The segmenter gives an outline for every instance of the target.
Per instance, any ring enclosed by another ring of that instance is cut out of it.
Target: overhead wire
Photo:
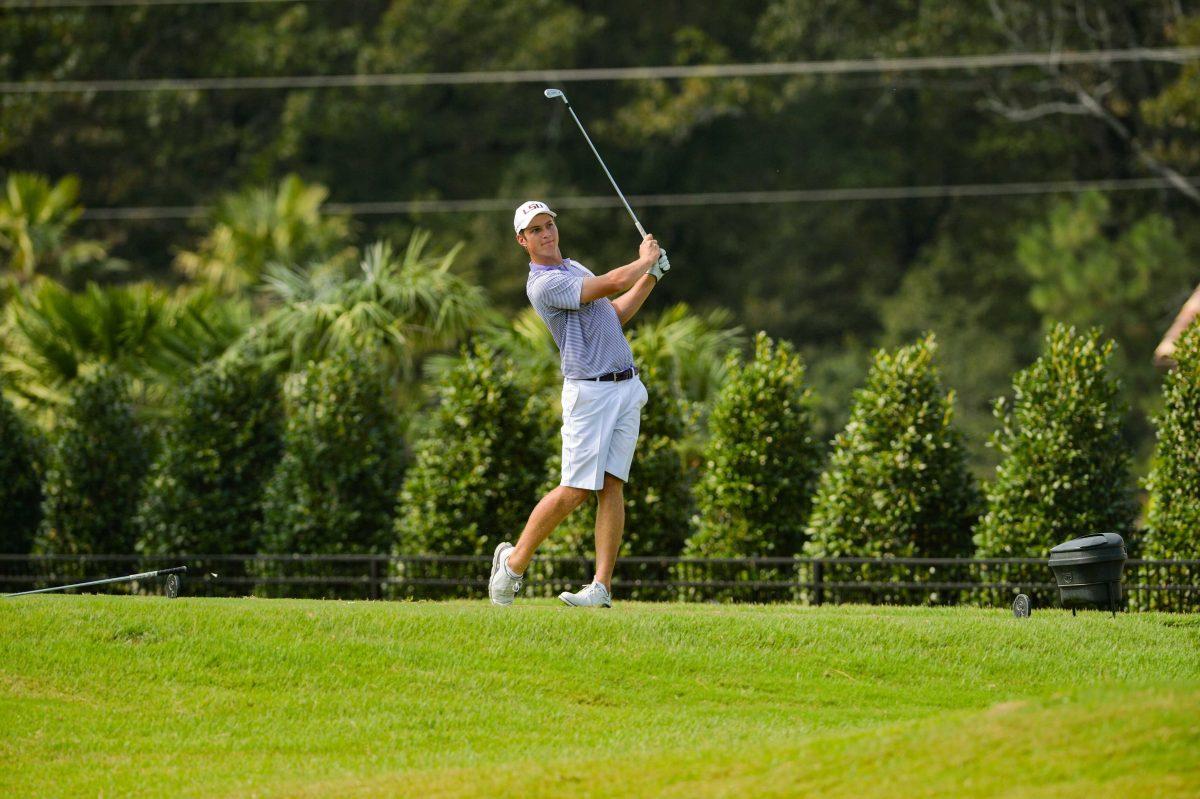
[[[816,61],[561,69],[323,75],[298,75],[186,78],[148,78],[92,80],[37,80],[0,82],[0,94],[98,93],[102,92],[258,90],[470,85],[708,78],[806,76],[1013,68],[1029,66],[1056,66],[1148,61],[1183,63],[1200,60],[1200,47],[1166,47],[1098,50],[1075,52],[1035,52],[899,58],[847,59]]]
[[[924,186],[661,194],[629,195],[631,205],[642,207],[677,207],[890,201],[944,198],[979,198],[1045,194],[1167,189],[1173,186],[1166,178],[1147,178],[971,184],[952,184]],[[324,213],[353,216],[437,213],[472,213],[509,211],[527,198],[477,198],[457,200],[427,200],[327,203],[321,207]],[[199,218],[211,210],[206,206],[141,206],[85,209],[81,217],[91,220],[154,220]],[[621,207],[617,198],[606,195],[548,198],[547,202],[558,209],[599,209]],[[1200,176],[1184,179],[1194,185],[1200,185]]]
[[[0,0],[0,10],[80,9],[110,7],[139,7],[230,4],[266,4],[290,2],[326,2],[326,0]]]

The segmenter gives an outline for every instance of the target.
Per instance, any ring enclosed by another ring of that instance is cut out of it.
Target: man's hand
[[[671,267],[666,251],[660,249],[660,256],[656,262],[647,273],[655,278],[656,282],[660,281],[665,273],[669,271]]]
[[[641,243],[639,249],[640,260],[644,263],[655,263],[659,258],[662,250],[652,234],[647,234]]]

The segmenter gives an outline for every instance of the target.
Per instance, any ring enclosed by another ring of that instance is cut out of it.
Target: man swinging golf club
[[[529,201],[517,208],[513,219],[517,242],[530,256],[527,297],[549,329],[559,349],[564,380],[562,392],[562,483],[543,497],[534,508],[515,546],[507,541],[499,544],[494,552],[489,589],[491,603],[510,606],[537,549],[553,530],[594,492],[598,492],[595,534],[596,569],[593,581],[576,593],[564,592],[559,598],[568,605],[584,607],[611,607],[611,582],[624,527],[623,487],[628,478],[639,431],[641,409],[648,399],[622,328],[636,313],[671,264],[652,235],[644,235],[636,260],[598,276],[579,263],[561,256],[556,214],[543,202]]]

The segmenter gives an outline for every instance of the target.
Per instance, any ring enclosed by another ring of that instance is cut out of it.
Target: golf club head
[[[559,89],[551,88],[544,89],[544,96],[548,99],[562,98],[565,104],[567,99],[563,91]]]

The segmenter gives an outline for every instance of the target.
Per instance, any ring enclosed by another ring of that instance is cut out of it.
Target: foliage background
[[[988,480],[1002,453],[985,445],[995,426],[991,405],[1039,354],[1042,336],[1058,322],[1102,329],[1117,345],[1111,368],[1130,413],[1119,433],[1132,453],[1128,489],[1150,470],[1161,381],[1150,365],[1153,346],[1198,279],[1200,192],[1186,178],[1200,168],[1200,68],[1193,62],[1142,60],[1096,65],[737,78],[567,82],[563,85],[643,220],[669,249],[675,269],[654,294],[634,330],[661,352],[688,405],[677,456],[693,480],[728,351],[749,355],[744,331],[762,331],[804,357],[817,442],[829,442],[844,426],[877,347],[897,348],[936,333],[943,383],[953,388],[969,469]],[[562,105],[545,102],[541,82],[252,90],[0,92],[0,380],[25,423],[53,432],[81,376],[104,364],[126,377],[136,417],[153,438],[169,437],[195,368],[235,356],[277,381],[340,348],[380,347],[391,375],[385,390],[420,439],[435,423],[436,386],[461,345],[482,341],[511,358],[535,405],[554,418],[555,353],[524,298],[525,263],[508,226],[512,204],[532,196],[560,202],[565,253],[601,272],[632,259],[638,239]],[[420,73],[806,61],[1188,46],[1200,43],[1197,3],[1149,0],[839,3],[794,0],[694,3],[357,0],[350,2],[105,5],[8,9],[0,18],[0,81]],[[1173,179],[1172,187],[1146,191],[938,194],[915,199],[817,202],[655,204],[637,195],[975,185],[1144,178]],[[164,218],[131,218],[102,212],[119,207],[185,208]],[[449,213],[386,205],[414,200],[472,201]]]

